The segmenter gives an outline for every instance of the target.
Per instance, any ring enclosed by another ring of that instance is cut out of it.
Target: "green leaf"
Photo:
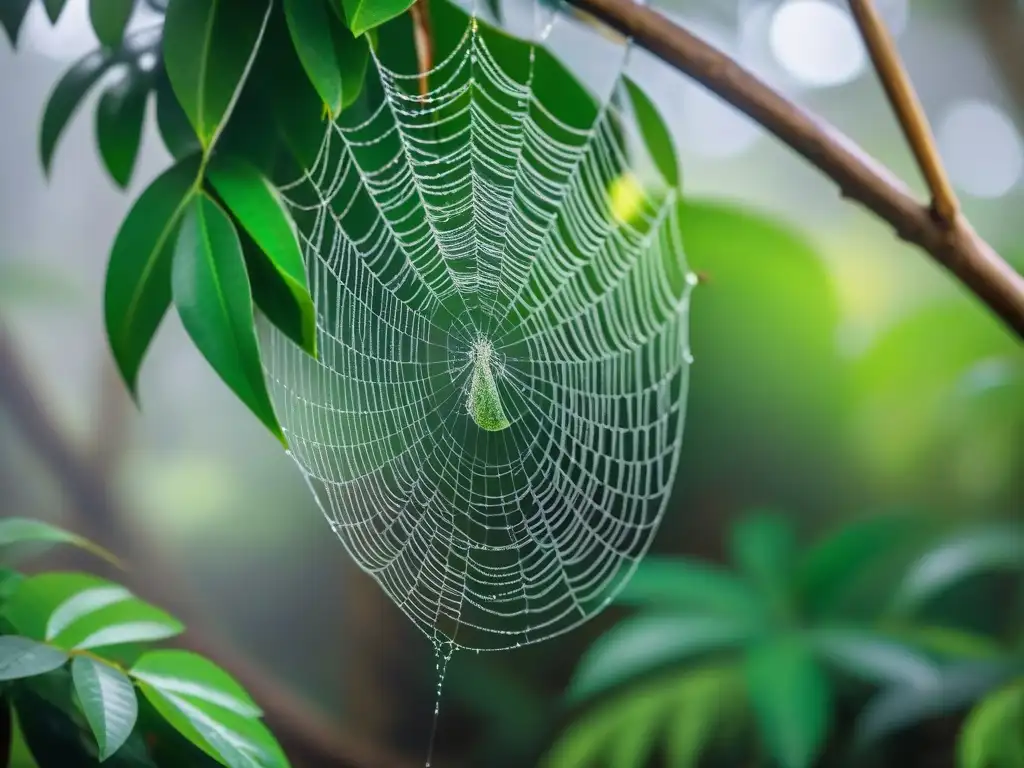
[[[815,630],[811,635],[811,641],[816,652],[822,660],[829,662],[860,679],[879,684],[899,683],[918,687],[935,686],[939,677],[939,668],[922,652],[884,635],[868,630],[832,627]]]
[[[854,730],[854,749],[862,750],[874,745],[891,735],[924,721],[938,718],[964,709],[1007,681],[1013,667],[1004,662],[968,662],[943,667],[935,683],[922,687],[915,687],[902,684],[892,685],[871,699],[860,712]]]
[[[58,20],[65,7],[67,0],[43,0],[43,4],[48,17],[52,23],[56,23]]]
[[[108,48],[113,49],[120,46],[126,27],[134,9],[135,0],[89,0],[89,13],[91,24],[101,44]]]
[[[170,84],[165,71],[161,69],[156,82],[156,119],[159,132],[166,148],[176,160],[201,151],[201,146],[197,137]]]
[[[234,768],[275,768],[288,765],[287,760],[271,734],[259,720],[242,716],[235,712],[182,694],[166,691],[145,682],[139,682],[140,689],[156,710],[184,737],[222,764]]]
[[[832,714],[832,696],[828,680],[806,647],[796,638],[785,637],[753,647],[746,656],[746,673],[750,697],[762,740],[775,760],[784,768],[809,768],[814,762],[825,740]]]
[[[24,576],[18,572],[7,569],[0,569],[0,603],[9,599],[16,593],[24,579]]]
[[[761,611],[760,596],[743,581],[720,567],[684,559],[650,556],[641,561],[634,574],[617,595],[614,601],[620,604],[650,607],[676,607],[684,609],[706,611],[718,615],[751,617]]]
[[[342,107],[343,85],[331,31],[332,19],[325,4],[320,0],[284,0],[284,7],[288,28],[296,51],[304,69],[332,117],[337,117]]]
[[[132,595],[125,587],[114,584],[101,584],[90,587],[71,595],[58,605],[49,616],[45,632],[45,640],[52,641],[77,620],[89,614],[119,602],[131,599]]]
[[[1004,655],[1005,651],[996,640],[989,637],[950,627],[926,625],[907,625],[896,623],[882,623],[881,628],[885,634],[909,647],[918,649],[923,653],[952,660],[991,660]]]
[[[741,520],[733,526],[731,538],[731,550],[734,561],[741,570],[771,604],[779,615],[788,615],[793,609],[793,575],[797,554],[796,540],[792,527],[783,516],[766,513],[754,513]]]
[[[0,520],[0,547],[26,543],[68,544],[84,550],[118,567],[122,567],[121,563],[112,553],[82,537],[44,522],[28,518],[13,517]]]
[[[849,590],[880,557],[904,544],[922,528],[921,520],[909,515],[884,514],[845,525],[812,547],[801,560],[797,576],[799,586],[804,603],[810,612],[817,615],[833,610]]]
[[[123,189],[129,183],[135,164],[140,144],[148,94],[149,81],[140,70],[131,67],[121,79],[112,85],[103,93],[96,111],[96,131],[100,153],[109,172],[117,185]],[[104,4],[108,0],[93,0]]]
[[[341,106],[344,111],[356,102],[362,91],[368,65],[370,49],[369,43],[375,32],[371,30],[365,37],[355,37],[347,26],[331,23],[330,27],[337,58],[337,66],[341,75],[342,97]]]
[[[12,48],[16,47],[21,26],[30,5],[31,0],[4,0],[0,5],[0,24],[5,30]]]
[[[132,733],[138,714],[138,703],[133,684],[122,672],[106,664],[85,656],[77,656],[72,663],[71,667],[75,688],[82,710],[97,741],[100,760],[105,760],[119,749]]]
[[[196,345],[224,381],[282,443],[286,443],[267,391],[255,330],[250,286],[238,236],[228,215],[207,195],[199,194],[189,205],[185,213],[175,250],[172,280],[174,301],[186,329]]]
[[[251,0],[173,0],[169,5],[164,25],[163,54],[166,70],[177,99],[190,121],[204,149],[210,149],[227,120],[254,60],[270,14],[271,2],[261,2],[255,9]]]
[[[49,174],[55,149],[59,139],[81,101],[89,90],[116,61],[110,51],[95,50],[79,60],[63,75],[48,98],[42,121],[40,136],[40,148],[41,158],[45,173]]]
[[[1020,768],[1024,759],[1024,678],[989,695],[971,712],[963,726],[958,744],[958,768]]]
[[[639,86],[626,76],[623,81],[633,107],[633,112],[647,149],[659,172],[670,187],[679,187],[679,167],[672,138],[659,112]]]
[[[349,28],[355,36],[359,36],[372,29],[400,15],[413,5],[414,0],[340,0],[342,5]]]
[[[572,701],[589,697],[669,664],[683,662],[699,654],[731,649],[746,643],[756,636],[756,628],[745,618],[706,616],[643,615],[622,622],[601,636],[587,651],[577,668],[567,694]]]
[[[105,315],[106,329],[112,352],[129,391],[135,396],[138,372],[147,349],[171,302],[171,277],[174,237],[182,213],[195,186],[199,165],[198,157],[190,157],[180,161],[155,179],[134,204],[121,226],[114,242],[107,270],[105,293]]]
[[[315,326],[310,328],[307,311],[300,305],[296,297],[273,264],[247,233],[243,230],[239,233],[254,301],[266,318],[296,344],[311,354],[316,351],[316,340],[310,336],[316,332]]]
[[[263,277],[271,270],[291,294],[301,317],[301,347],[316,357],[316,312],[308,290],[304,265],[295,226],[275,188],[257,169],[244,161],[235,158],[218,156],[210,163],[208,177],[217,193],[234,216],[259,247],[270,269],[259,271]]]
[[[165,612],[143,601],[134,598],[101,608],[78,620],[54,640],[55,644],[82,650],[161,640],[179,635],[185,629],[180,622]]]
[[[741,724],[745,715],[744,708],[746,700],[741,669],[736,665],[704,667],[687,674],[684,685],[680,685],[676,704],[666,725],[665,757],[670,768],[696,768],[718,729],[727,724]]]
[[[151,651],[143,655],[129,671],[134,678],[167,693],[179,694],[210,703],[248,717],[258,717],[263,713],[241,685],[225,671],[208,659],[188,651],[167,649]]]
[[[42,674],[58,668],[66,662],[68,655],[64,652],[26,637],[8,635],[0,637],[0,680],[4,681],[24,678]]]
[[[977,574],[1002,570],[1024,570],[1024,527],[1013,525],[993,525],[975,530],[958,533],[921,556],[909,570],[893,598],[893,611],[903,615],[912,612],[957,583]]]

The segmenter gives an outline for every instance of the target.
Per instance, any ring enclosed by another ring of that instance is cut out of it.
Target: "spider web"
[[[462,14],[465,30],[429,76],[430,90],[421,95],[419,76],[400,74],[373,56],[380,82],[380,103],[362,119],[328,126],[315,164],[281,190],[299,225],[317,317],[318,361],[271,328],[264,357],[272,396],[294,457],[328,520],[353,557],[427,636],[455,648],[500,649],[536,642],[570,630],[600,612],[630,575],[653,539],[672,486],[681,442],[688,363],[686,312],[694,277],[684,265],[674,188],[639,184],[635,127],[614,100],[596,101],[542,47],[512,39]],[[476,408],[484,402],[500,414],[487,429]]]

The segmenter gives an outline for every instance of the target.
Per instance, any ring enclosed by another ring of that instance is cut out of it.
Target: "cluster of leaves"
[[[902,516],[872,518],[845,527],[802,554],[786,519],[760,512],[738,522],[731,535],[731,556],[739,572],[683,559],[647,559],[616,600],[642,610],[605,633],[582,658],[567,695],[581,710],[548,754],[547,766],[596,764],[612,753],[615,766],[643,766],[660,747],[672,768],[692,767],[710,755],[749,759],[754,748],[782,768],[809,768],[821,758],[837,710],[845,704],[862,707],[849,750],[862,758],[893,733],[919,721],[980,702],[967,720],[960,739],[963,768],[1019,768],[1024,757],[1024,684],[1024,653],[1006,649],[992,638],[922,616],[922,607],[949,589],[983,572],[1024,566],[1024,530],[1015,527],[963,532],[924,547],[922,521]],[[891,594],[887,604],[878,595]]]
[[[59,81],[47,102],[39,140],[43,167],[49,172],[58,140],[87,93],[114,70],[121,74],[103,90],[95,113],[98,151],[115,182],[123,187],[130,181],[138,152],[147,99],[155,92],[158,129],[175,162],[140,194],[120,228],[111,251],[105,289],[105,321],[111,349],[129,390],[134,394],[141,362],[172,302],[192,340],[223,380],[276,436],[285,441],[266,390],[254,322],[254,307],[310,354],[316,356],[314,307],[306,284],[298,231],[269,179],[285,167],[294,170],[294,158],[309,164],[322,135],[324,116],[334,117],[355,103],[362,91],[377,27],[405,12],[412,0],[230,0],[146,0],[163,20],[137,30],[129,26],[138,0],[92,0],[89,14],[101,47],[74,64]],[[0,4],[0,21],[14,45],[31,0]],[[66,6],[64,0],[45,0],[48,17],[55,23]]]
[[[123,768],[155,768],[160,765],[187,766],[222,765],[232,768],[271,768],[289,765],[279,745],[261,721],[261,710],[238,682],[208,659],[184,650],[151,647],[152,643],[175,637],[185,629],[175,617],[133,595],[123,586],[85,573],[52,572],[29,575],[0,569],[0,735],[0,765],[64,768],[105,762]],[[17,518],[0,520],[0,546],[5,550],[63,543],[81,547],[116,563],[110,554],[81,538],[39,521]]]

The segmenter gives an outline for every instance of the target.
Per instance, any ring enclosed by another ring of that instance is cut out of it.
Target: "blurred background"
[[[28,11],[19,52],[0,42],[0,97],[4,123],[0,163],[0,515],[35,516],[93,536],[132,563],[131,586],[182,615],[196,642],[248,683],[257,699],[337,764],[420,766],[429,739],[436,683],[433,650],[368,577],[352,566],[287,455],[207,366],[170,312],[141,372],[139,408],[129,399],[112,365],[103,334],[102,287],[109,246],[132,200],[170,160],[150,118],[131,187],[123,194],[108,177],[95,151],[92,95],[68,130],[47,179],[38,160],[38,129],[45,101],[62,70],[96,46],[84,0],[72,0],[54,28],[37,1]],[[686,231],[687,259],[706,278],[694,296],[691,319],[694,362],[679,481],[654,548],[657,553],[719,561],[733,523],[754,506],[782,510],[805,540],[872,510],[914,510],[942,522],[1021,518],[1024,510],[1024,356],[1018,342],[952,279],[868,214],[842,200],[831,183],[746,118],[639,50],[628,68],[650,93],[674,133],[691,208]],[[877,0],[909,68],[969,220],[1018,269],[1024,268],[1024,16],[1015,0]],[[843,1],[835,0],[658,0],[656,8],[713,42],[793,99],[835,124],[924,195],[923,187]],[[623,614],[613,609],[576,632],[521,651],[454,656],[441,700],[435,766],[534,766],[571,716],[561,697],[582,651]],[[551,45],[583,78],[602,67],[565,34]]]

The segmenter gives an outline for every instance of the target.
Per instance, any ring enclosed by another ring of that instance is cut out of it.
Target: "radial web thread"
[[[328,126],[316,163],[282,191],[302,234],[310,290],[316,303],[319,360],[312,359],[274,329],[268,329],[264,356],[273,399],[293,453],[332,527],[355,559],[424,633],[455,648],[498,649],[533,643],[570,630],[603,609],[651,544],[673,483],[682,433],[688,363],[686,312],[694,278],[684,263],[675,191],[663,184],[655,193],[635,181],[635,126],[613,101],[595,103],[588,125],[572,125],[543,94],[550,54],[525,44],[508,67],[474,18],[453,51],[430,72],[430,91],[421,96],[418,78],[397,74],[376,60],[383,98],[360,123]]]

